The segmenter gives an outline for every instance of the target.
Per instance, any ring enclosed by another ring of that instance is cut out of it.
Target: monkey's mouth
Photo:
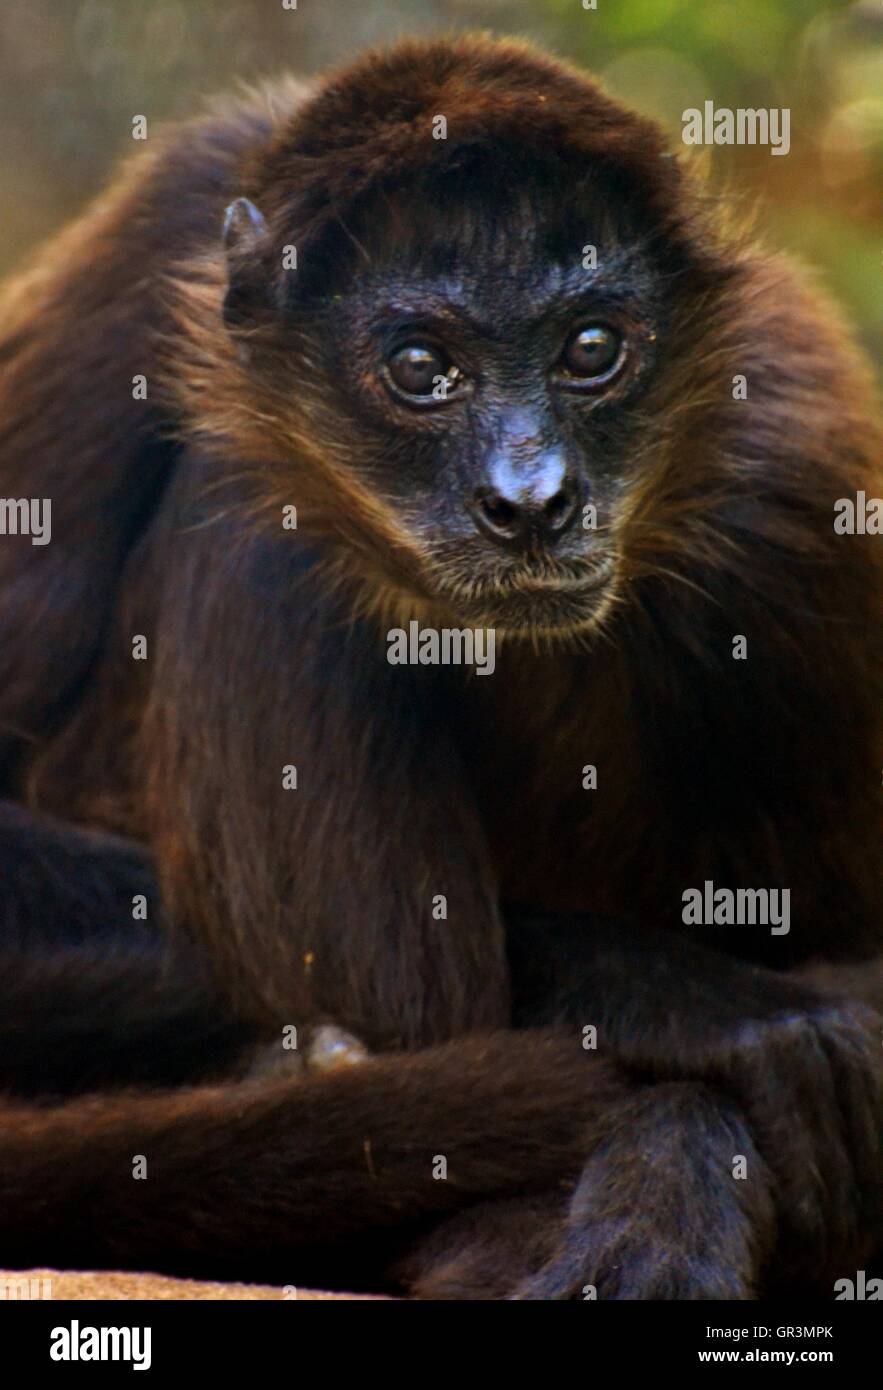
[[[492,627],[504,633],[551,636],[589,629],[597,624],[611,604],[616,562],[611,554],[592,565],[567,570],[560,568],[544,570],[533,568],[493,577],[475,576],[448,595],[459,616],[473,625]]]
[[[578,595],[596,590],[605,585],[612,571],[612,562],[605,562],[593,570],[583,575],[543,576],[530,575],[514,581],[508,588],[509,592],[547,596],[551,594],[568,595]]]

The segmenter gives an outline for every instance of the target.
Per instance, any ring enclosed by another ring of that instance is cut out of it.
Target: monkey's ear
[[[227,259],[228,285],[222,309],[224,323],[229,328],[240,326],[252,320],[261,309],[267,307],[270,301],[269,287],[267,281],[265,255],[269,242],[269,235],[266,221],[257,207],[247,198],[239,197],[228,206],[225,213],[223,229],[223,243]]]

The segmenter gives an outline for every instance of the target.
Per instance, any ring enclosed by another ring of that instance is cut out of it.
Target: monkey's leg
[[[772,1174],[779,1232],[771,1277],[809,1279],[823,1286],[862,1260],[883,1240],[883,1060],[880,1045],[881,1015],[851,998],[822,994],[799,979],[725,957],[672,933],[648,933],[628,924],[585,918],[523,917],[513,921],[510,939],[517,1020],[530,1025],[567,1019],[597,1028],[598,1051],[650,1080],[700,1079],[737,1099],[748,1118],[755,1143]],[[718,1157],[723,1166],[732,1161],[724,1146]]]
[[[72,826],[7,802],[0,804],[0,1085],[24,1096],[56,1096],[126,1084],[166,1086],[231,1075],[258,1075],[270,1069],[291,1073],[301,1066],[321,1072],[360,1061],[366,1054],[359,1040],[328,1023],[299,1033],[294,1051],[281,1034],[269,1039],[235,1015],[195,951],[166,939],[150,857],[144,847],[118,836]],[[150,904],[150,920],[132,920],[136,903]]]
[[[302,1080],[277,1079],[147,1096],[128,1093],[69,1102],[55,1109],[6,1103],[0,1112],[0,1246],[5,1264],[92,1264],[281,1274],[291,1283],[321,1276],[353,1277],[338,1244],[373,1232],[403,1247],[415,1221],[438,1218],[491,1195],[542,1190],[580,1175],[589,1135],[628,1086],[613,1069],[584,1052],[573,1032],[529,1031],[465,1039],[412,1055],[367,1060],[360,1066]]]
[[[158,898],[149,857],[141,846],[116,836],[83,830],[2,801],[0,815],[0,1085],[25,1095],[58,1095],[110,1085],[139,1084],[172,1085],[230,1071],[255,1043],[255,1031],[235,1017],[192,951],[168,945],[159,926]],[[151,904],[149,921],[132,920],[135,903],[143,899]]]

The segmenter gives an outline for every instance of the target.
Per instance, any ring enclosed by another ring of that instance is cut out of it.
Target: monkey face
[[[666,398],[685,402],[694,389],[696,323],[713,332],[709,280],[692,239],[648,210],[642,189],[613,166],[551,159],[505,144],[465,150],[324,213],[320,232],[297,233],[298,206],[285,204],[266,223],[242,216],[233,224],[225,314],[236,333],[244,320],[250,380],[227,393],[229,399],[251,399],[250,421],[269,422],[281,469],[274,478],[276,500],[292,501],[332,545],[336,576],[359,585],[359,602],[401,618],[415,613],[550,641],[592,632],[619,606],[633,578],[669,567],[678,545],[675,506],[648,505],[645,483],[674,457]],[[274,268],[300,239],[302,254],[295,276],[283,282]],[[670,496],[691,495],[693,479],[681,478]]]
[[[440,47],[429,67],[413,64],[407,48],[387,63],[369,59],[345,85],[322,88],[248,170],[248,186],[259,208],[232,210],[225,231],[227,281],[222,314],[242,350],[237,364],[222,347],[224,390],[199,391],[204,369],[192,374],[183,408],[202,438],[235,438],[238,457],[261,461],[267,515],[294,499],[311,534],[326,540],[336,578],[359,589],[358,602],[402,617],[431,608],[448,618],[536,639],[590,632],[646,579],[688,568],[713,528],[702,513],[720,506],[727,486],[708,469],[704,498],[696,496],[695,448],[683,445],[689,431],[717,459],[721,434],[708,403],[723,399],[726,359],[716,307],[730,273],[727,257],[658,129],[575,74],[525,68],[515,101],[507,68],[493,55],[477,67]],[[218,362],[216,321],[195,335],[199,360]],[[197,303],[190,319],[206,321]]]
[[[560,215],[560,204],[542,198],[541,206],[496,204],[490,213],[468,199],[461,206],[424,204],[420,215],[401,198],[349,230],[361,250],[353,269],[321,311],[322,377],[333,387],[337,425],[352,443],[348,466],[391,514],[412,591],[441,605],[459,621],[529,636],[563,635],[597,626],[616,598],[619,576],[613,521],[640,431],[640,392],[655,362],[661,314],[657,277],[634,237],[626,240],[595,215],[598,251],[587,248],[595,233],[585,204]]]

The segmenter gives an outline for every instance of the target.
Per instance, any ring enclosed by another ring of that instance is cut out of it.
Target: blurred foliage
[[[3,0],[0,4],[0,195],[3,211],[0,270],[8,267],[98,190],[114,160],[131,148],[131,117],[143,113],[149,121],[193,112],[203,95],[288,68],[306,75],[398,35],[475,27],[525,36],[598,74],[616,94],[661,120],[679,147],[682,111],[712,98],[718,107],[791,107],[791,153],[774,159],[764,147],[723,147],[700,151],[713,181],[756,204],[760,224],[770,243],[792,249],[816,267],[847,308],[879,359],[883,349],[883,249],[880,193],[883,171],[883,2],[877,0],[605,0],[585,9],[583,0],[298,0],[297,10],[284,9],[282,0]]]

